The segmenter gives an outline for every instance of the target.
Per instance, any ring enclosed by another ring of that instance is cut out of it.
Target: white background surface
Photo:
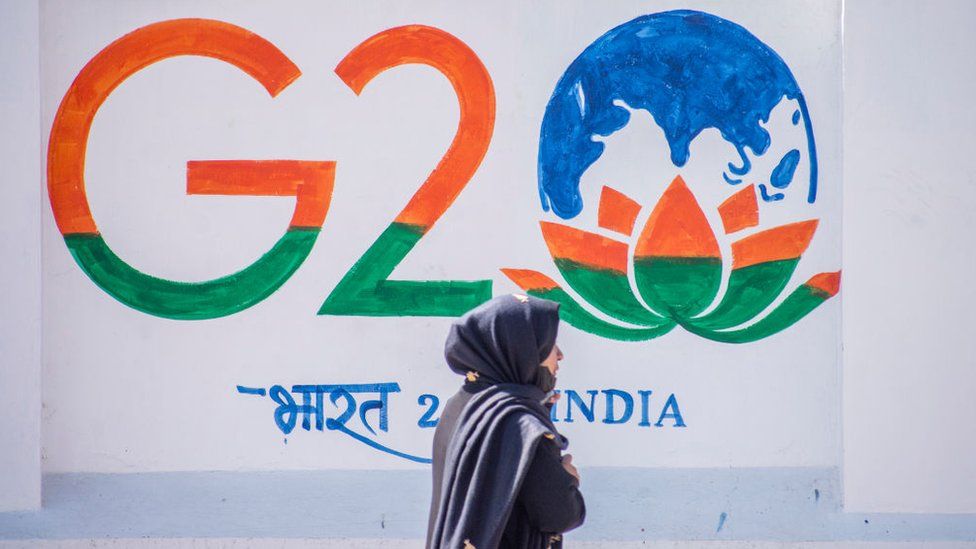
[[[976,93],[976,64],[959,61],[976,50],[976,37],[970,32],[976,20],[976,4],[967,1],[919,2],[847,1],[846,30],[844,301],[844,485],[847,510],[976,513],[976,341],[973,337],[976,263],[969,240],[976,203],[976,159],[974,155],[976,111],[966,105]]]
[[[211,59],[185,58],[164,61],[133,76],[113,93],[94,120],[86,170],[89,201],[99,229],[115,252],[142,272],[180,280],[203,280],[234,272],[254,260],[280,236],[293,209],[293,199],[185,196],[184,170],[187,159],[295,158],[339,161],[331,210],[316,246],[297,274],[267,300],[230,318],[182,323],[153,317],[119,304],[88,280],[68,254],[48,208],[45,212],[45,332],[48,343],[45,366],[44,471],[150,471],[417,467],[332,433],[294,431],[286,442],[272,421],[272,401],[236,394],[235,385],[398,382],[404,391],[391,399],[390,432],[378,438],[398,450],[429,456],[431,430],[419,430],[417,396],[428,391],[448,398],[460,383],[441,359],[449,318],[319,317],[314,313],[342,275],[395,216],[442,155],[457,126],[457,102],[446,79],[427,67],[401,67],[379,76],[356,98],[330,70],[357,43],[384,29],[415,21],[445,29],[465,41],[482,59],[494,80],[498,108],[494,136],[483,165],[460,197],[394,273],[398,278],[435,279],[495,278],[495,294],[516,290],[497,270],[502,267],[534,268],[557,274],[536,226],[542,215],[536,188],[538,133],[545,105],[558,78],[577,54],[608,29],[642,14],[683,6],[689,3],[510,3],[346,4],[298,3],[285,8],[263,4],[177,2],[137,4],[50,2],[42,10],[43,127],[48,128],[60,99],[81,66],[114,38],[151,22],[185,16],[216,18],[248,28],[276,44],[305,74],[275,100],[235,68]],[[639,410],[628,425],[564,424],[578,462],[590,466],[704,467],[838,465],[840,299],[834,299],[782,334],[751,345],[716,344],[678,330],[654,341],[634,344],[609,341],[565,326],[560,341],[566,355],[559,384],[575,389],[652,389],[650,420],[655,421],[668,395],[675,393],[688,428],[638,428]],[[771,2],[689,4],[740,23],[784,57],[809,99],[821,160],[820,201],[807,208],[803,167],[793,190],[799,199],[768,210],[771,218],[822,218],[822,224],[789,289],[816,273],[840,269],[840,7],[833,1],[816,1],[797,6]],[[676,171],[661,169],[662,145],[636,121],[611,139],[636,143],[609,146],[623,152],[642,146],[653,152],[609,162],[614,183],[651,207]],[[732,148],[713,135],[700,141],[684,174],[717,227],[714,207],[735,190],[722,181],[720,167],[736,158]]]
[[[38,7],[30,2],[14,2],[0,7],[0,41],[0,65],[5,73],[0,83],[0,117],[4,128],[0,133],[0,163],[3,167],[3,198],[0,202],[0,292],[0,438],[0,511],[38,507],[40,503],[40,481],[41,277],[40,217],[41,213],[41,171],[38,54]]]
[[[966,337],[973,300],[969,288],[973,267],[964,242],[972,197],[968,195],[973,178],[971,94],[974,72],[964,61],[973,44],[965,40],[974,12],[966,0],[918,3],[857,0],[846,4],[845,193],[844,312],[845,316],[844,457],[846,508],[868,511],[976,512],[973,458],[976,433],[972,428],[974,375],[971,344]],[[22,483],[12,490],[0,490],[2,507],[33,506],[38,502],[37,440],[38,350],[8,342],[37,341],[29,320],[39,318],[36,266],[40,248],[23,244],[36,241],[38,189],[21,185],[40,176],[32,142],[38,138],[33,87],[16,85],[13,78],[4,80],[4,115],[5,201],[0,201],[4,230],[3,251],[23,254],[24,263],[3,262],[5,319],[25,320],[2,324],[3,407],[0,416],[0,458],[5,465],[2,483]],[[61,47],[56,55],[65,55],[55,91],[46,91],[45,136],[57,99],[85,60],[121,33],[155,19],[133,16],[128,10],[98,10],[98,19],[114,27],[94,32],[83,46]],[[3,63],[30,82],[37,43],[33,2],[5,2]],[[324,247],[325,234],[307,264],[276,296],[254,309],[268,308],[303,277],[321,287],[313,293],[291,290],[295,297],[277,308],[325,324],[337,321],[311,317],[324,295],[372,237],[344,252],[343,268],[319,269],[330,277],[319,281],[309,270]],[[55,237],[48,205],[44,205],[44,227],[58,261],[47,260],[48,278],[67,279],[100,308],[129,319],[138,317],[99,292],[68,259],[63,243]],[[344,49],[299,59],[291,40],[312,40],[322,32],[266,33],[306,70],[302,80],[325,80]],[[45,440],[56,452],[45,467],[72,468],[92,448],[57,442],[68,434],[47,429]],[[98,402],[107,398],[84,383],[72,392],[69,379],[53,385],[51,361],[46,371],[46,399],[63,393],[78,402]],[[412,188],[405,174],[403,192],[361,229],[375,232],[386,223]],[[588,41],[565,38],[559,61],[544,78],[553,83],[564,65]],[[795,60],[803,46],[769,42],[788,62],[809,95],[813,95]],[[143,358],[112,369],[114,377],[128,382],[148,375]],[[228,356],[256,374],[284,367],[281,362],[248,365],[246,351]],[[763,38],[746,14],[710,5],[704,9],[737,19]],[[208,397],[195,421],[226,428],[212,413],[214,401]],[[449,89],[434,74],[423,82],[450,105]],[[625,17],[610,12],[584,18],[605,18],[588,39]],[[363,36],[339,24],[329,32],[342,33],[349,48]],[[345,191],[353,202],[372,191],[349,184]],[[479,268],[463,273],[464,262],[454,266],[456,276],[484,276]],[[165,185],[177,192],[182,184],[177,168]],[[135,391],[114,392],[110,398],[146,394],[142,383]],[[328,21],[301,17],[297,23],[319,28]],[[96,427],[92,426],[68,439],[79,445]],[[248,418],[248,425],[271,421],[263,411]],[[432,338],[442,332],[440,321],[430,321]],[[145,432],[156,431],[159,420],[144,421]],[[531,147],[533,136],[526,133],[523,143],[506,148]],[[456,207],[462,203],[481,186],[472,184]],[[186,11],[173,8],[164,17],[184,16]],[[336,205],[325,225],[331,227],[339,210]],[[302,126],[281,120],[280,125],[293,131]],[[532,181],[521,185],[527,203]],[[60,365],[62,377],[78,364]],[[100,224],[110,223],[93,203]],[[789,25],[792,17],[780,17],[774,25]],[[180,375],[170,370],[157,373],[156,378]],[[276,206],[261,198],[261,212]],[[923,258],[938,261],[923,272]],[[148,356],[159,355],[159,346],[145,349]],[[48,302],[47,314],[57,313],[57,304]],[[280,215],[284,221],[290,206],[282,205]],[[524,159],[522,171],[530,170],[531,158]],[[253,238],[272,238],[255,229]],[[545,100],[543,85],[534,95]],[[442,129],[445,144],[452,128]],[[518,73],[506,62],[500,68]],[[185,209],[201,197],[186,200]],[[179,261],[190,268],[200,263]],[[147,251],[161,243],[149,241]],[[106,456],[116,449],[101,448]],[[481,47],[466,35],[469,45]]]

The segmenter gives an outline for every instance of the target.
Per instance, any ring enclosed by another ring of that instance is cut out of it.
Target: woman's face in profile
[[[541,367],[547,368],[554,377],[555,377],[559,368],[558,362],[563,359],[563,354],[558,345],[554,345],[550,353],[541,364]]]

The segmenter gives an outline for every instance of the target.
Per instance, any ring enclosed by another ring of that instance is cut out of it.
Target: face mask
[[[547,394],[553,391],[556,383],[556,377],[551,373],[549,369],[541,365],[536,384],[537,387]]]

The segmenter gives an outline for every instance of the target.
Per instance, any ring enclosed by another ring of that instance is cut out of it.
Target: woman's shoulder
[[[461,412],[474,395],[464,390],[463,386],[446,401],[439,417],[437,425],[437,432],[451,431]]]

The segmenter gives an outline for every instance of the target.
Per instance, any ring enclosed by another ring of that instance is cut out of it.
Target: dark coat
[[[435,432],[433,448],[433,491],[426,546],[431,549],[561,548],[561,534],[582,524],[586,510],[575,478],[562,467],[561,454],[567,443],[550,422],[548,408],[541,403],[547,396],[537,385],[544,382],[539,365],[554,347],[558,320],[558,304],[523,296],[500,296],[469,313],[454,323],[444,352],[451,370],[466,376],[466,384],[447,402]]]

